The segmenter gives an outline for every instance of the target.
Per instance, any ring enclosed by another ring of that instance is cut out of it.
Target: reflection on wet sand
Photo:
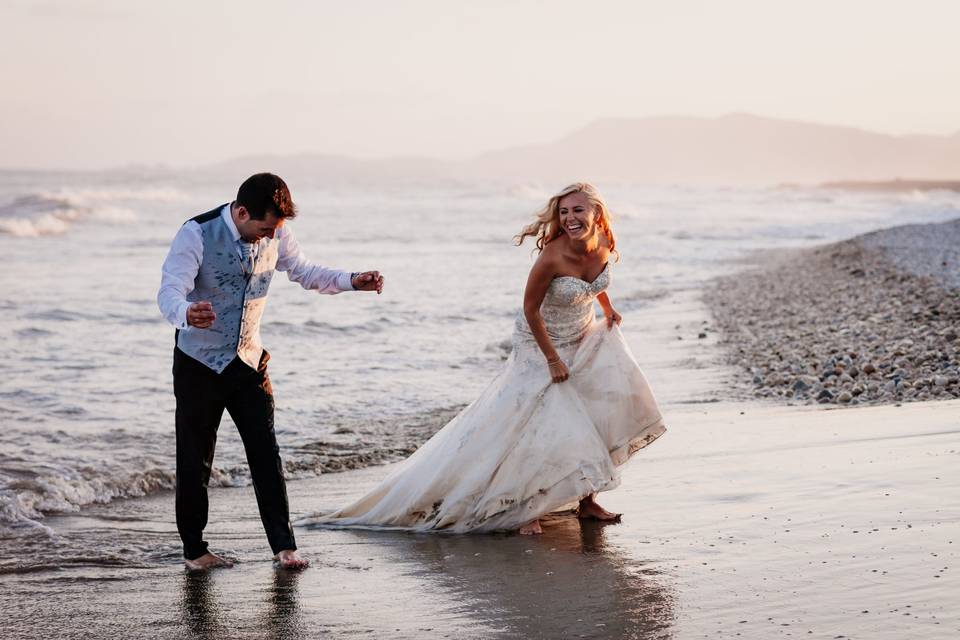
[[[307,637],[299,590],[299,581],[302,573],[298,571],[290,571],[278,569],[274,571],[273,589],[269,591],[267,600],[268,606],[260,618],[262,626],[266,632],[265,637],[286,640],[296,640]]]
[[[222,619],[223,615],[222,607],[216,590],[215,575],[208,572],[202,573],[185,573],[182,585],[180,604],[182,623],[191,633],[193,637],[202,639],[223,637],[226,628]]]
[[[654,563],[630,557],[620,549],[605,542],[603,522],[580,521],[570,515],[545,518],[543,536],[409,534],[368,531],[350,531],[365,544],[389,545],[396,562],[411,564],[414,577],[428,580],[438,588],[455,592],[462,600],[460,615],[501,630],[509,637],[541,637],[670,638],[674,616],[674,600],[665,576],[653,567]]]
[[[191,637],[203,640],[218,640],[233,635],[243,619],[229,619],[234,608],[219,590],[216,581],[220,579],[230,579],[228,574],[216,572],[185,573],[182,584],[180,607],[183,626],[190,631]],[[266,599],[260,612],[255,619],[256,629],[251,630],[253,636],[260,638],[273,638],[285,640],[297,640],[307,637],[298,586],[301,573],[276,569],[271,587],[266,589]],[[233,612],[243,618],[243,612]]]

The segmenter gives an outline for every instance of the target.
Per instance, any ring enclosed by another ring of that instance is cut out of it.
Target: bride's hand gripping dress
[[[594,299],[610,285],[610,264],[591,283],[569,275],[552,279],[540,309],[548,334],[570,376],[563,382],[555,384],[523,314],[518,315],[513,336],[513,350],[505,365],[479,397],[424,444],[369,493],[339,511],[307,517],[299,523],[336,527],[388,528],[421,531],[480,532],[516,529],[550,512],[572,505],[587,496],[619,485],[618,466],[666,431],[653,394],[619,329],[619,315],[611,321],[596,318]]]

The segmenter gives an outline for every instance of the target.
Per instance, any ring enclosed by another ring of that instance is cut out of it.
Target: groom
[[[289,279],[320,293],[334,294],[349,290],[382,291],[384,278],[376,271],[353,273],[325,268],[307,261],[285,223],[297,214],[286,183],[276,175],[261,172],[245,180],[238,190],[236,200],[188,220],[176,234],[163,265],[158,304],[165,318],[176,328],[173,370],[176,405],[176,517],[187,569],[202,570],[232,564],[209,550],[202,533],[207,523],[208,503],[207,490],[219,423],[225,408],[237,426],[245,449],[260,514],[273,554],[282,567],[300,569],[309,564],[297,554],[289,510],[282,464],[274,431],[274,401],[266,364],[270,356],[261,345],[259,328],[273,271],[285,271]]]

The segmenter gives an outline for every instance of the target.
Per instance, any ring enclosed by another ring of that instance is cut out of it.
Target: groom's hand
[[[193,303],[188,307],[186,315],[188,325],[202,329],[209,328],[217,318],[210,302],[203,301]]]
[[[359,273],[352,278],[351,283],[355,290],[370,291],[376,291],[378,294],[382,293],[384,281],[383,277],[378,270]]]

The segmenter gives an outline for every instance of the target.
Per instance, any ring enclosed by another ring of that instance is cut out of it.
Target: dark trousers
[[[178,530],[184,546],[184,558],[195,559],[207,553],[207,543],[202,539],[208,516],[208,499],[207,490],[214,454],[217,432],[225,408],[237,426],[244,446],[262,522],[270,545],[275,554],[282,550],[297,548],[289,518],[289,508],[282,465],[274,430],[274,401],[267,369],[268,354],[265,350],[256,371],[236,357],[220,375],[179,350],[175,348],[173,370],[176,404],[176,516]]]

